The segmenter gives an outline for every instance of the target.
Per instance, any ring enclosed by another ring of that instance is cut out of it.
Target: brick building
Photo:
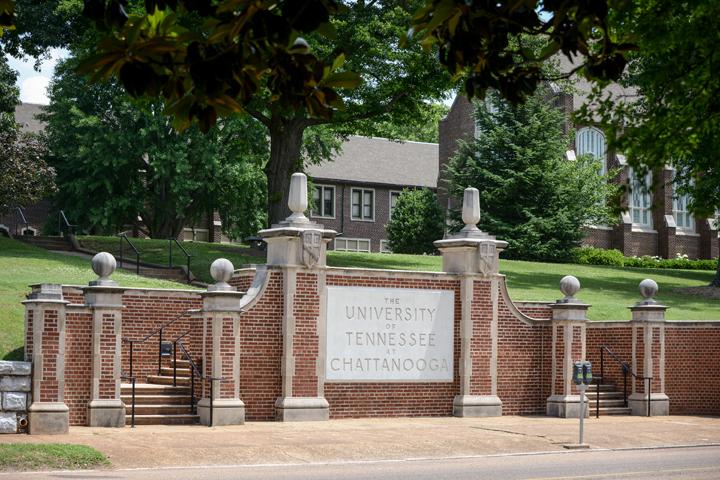
[[[623,206],[626,210],[614,226],[590,225],[585,228],[584,245],[607,249],[614,248],[629,256],[651,255],[672,258],[679,254],[684,254],[691,258],[711,259],[718,256],[718,226],[715,218],[695,218],[687,209],[689,199],[687,195],[680,195],[675,190],[673,169],[666,168],[649,173],[645,178],[639,178],[627,163],[624,156],[607,148],[605,134],[596,125],[572,125],[570,121],[571,114],[580,108],[592,88],[584,79],[576,82],[574,93],[557,92],[552,102],[567,114],[566,131],[570,128],[576,128],[574,144],[570,146],[576,155],[590,154],[603,161],[602,174],[612,169],[619,169],[619,174],[612,180],[630,187]],[[439,148],[440,178],[438,182],[438,194],[443,205],[452,206],[452,201],[447,194],[447,180],[444,176],[445,166],[457,150],[458,141],[471,139],[478,135],[474,119],[474,105],[465,97],[459,95],[455,100],[448,115],[439,123]],[[617,98],[631,98],[636,94],[613,84],[608,91]]]
[[[422,188],[436,190],[438,174],[438,144],[414,142],[396,142],[381,138],[351,136],[343,145],[342,152],[330,162],[309,166],[307,174],[314,179],[314,207],[310,218],[340,233],[331,246],[334,250],[366,252],[388,252],[386,226],[390,219],[395,202],[403,189]]]

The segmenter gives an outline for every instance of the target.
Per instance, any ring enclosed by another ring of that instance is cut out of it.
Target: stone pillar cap
[[[107,252],[100,252],[93,257],[91,262],[93,271],[98,275],[98,279],[89,282],[89,286],[97,286],[114,287],[118,285],[117,283],[109,278],[114,272],[117,266],[115,257],[111,254]]]

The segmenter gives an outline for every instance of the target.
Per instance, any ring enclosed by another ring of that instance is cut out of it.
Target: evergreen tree
[[[609,222],[612,215],[605,202],[614,189],[600,173],[600,163],[588,155],[572,161],[565,158],[571,138],[563,132],[564,113],[551,105],[550,92],[543,88],[520,105],[514,106],[491,93],[485,102],[477,105],[476,114],[478,137],[475,141],[463,144],[448,166],[452,195],[461,200],[464,188],[475,187],[480,190],[482,211],[480,228],[509,242],[505,256],[516,259],[562,261],[569,260],[572,247],[578,246],[583,236],[582,226],[589,224]],[[459,219],[460,211],[452,213],[455,219]]]
[[[387,226],[388,238],[391,250],[395,253],[416,254],[430,254],[436,252],[432,242],[443,237],[445,222],[444,214],[434,193],[428,189],[420,189],[416,190],[404,190],[399,197],[393,211],[391,220]]]

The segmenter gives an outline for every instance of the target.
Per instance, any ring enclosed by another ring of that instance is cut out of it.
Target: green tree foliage
[[[414,15],[408,37],[419,37],[426,48],[438,47],[440,61],[454,77],[464,77],[466,94],[470,98],[483,97],[488,89],[493,89],[515,104],[534,92],[542,82],[553,78],[548,78],[542,64],[558,52],[579,59],[577,69],[590,79],[618,79],[626,63],[624,54],[634,47],[624,42],[608,19],[611,8],[627,3],[610,0],[577,1],[573,0],[505,2],[469,2],[462,0],[425,0],[423,6]],[[541,42],[540,49],[526,48],[525,38],[532,38]]]
[[[492,94],[476,110],[476,120],[480,134],[475,141],[463,145],[448,167],[452,195],[461,200],[465,187],[479,188],[481,199],[481,214],[480,228],[509,242],[506,257],[520,259],[554,261],[569,260],[573,247],[578,247],[583,235],[582,230],[583,225],[609,222],[611,212],[605,205],[605,201],[613,192],[605,176],[600,175],[600,163],[588,156],[583,156],[575,161],[569,161],[564,156],[571,139],[563,131],[564,114],[549,103],[550,92],[543,88],[520,105],[514,106]],[[454,212],[458,219],[460,212]]]
[[[60,193],[56,198],[57,206],[65,209],[75,222],[101,232],[112,232],[128,224],[138,224],[138,215],[152,237],[165,238],[177,235],[183,226],[218,207],[230,219],[238,223],[245,221],[250,223],[249,230],[257,227],[255,220],[236,210],[235,205],[242,201],[243,208],[251,208],[243,195],[230,202],[227,198],[226,178],[230,172],[233,180],[247,177],[236,171],[236,164],[244,161],[243,152],[250,158],[257,150],[257,146],[249,142],[264,142],[261,128],[248,117],[228,119],[204,135],[195,127],[180,133],[176,132],[163,112],[162,102],[133,102],[116,83],[89,84],[74,72],[73,59],[58,65],[50,93],[51,102],[45,116],[51,163],[57,168]],[[228,205],[218,205],[221,197],[227,201]]]
[[[19,103],[19,91],[16,85],[17,74],[8,65],[4,56],[0,55],[0,213],[4,213],[13,207],[35,203],[45,195],[53,191],[55,172],[44,161],[46,150],[39,137],[33,134],[21,133],[15,121],[15,108]]]
[[[393,211],[391,220],[387,226],[388,238],[391,250],[395,253],[414,254],[431,254],[435,252],[434,241],[443,238],[445,223],[445,215],[437,200],[436,195],[428,189],[418,189],[416,190],[404,190],[399,197]]]
[[[17,79],[17,73],[10,68],[4,55],[0,55],[0,132],[6,132],[16,129],[15,119],[14,116],[16,107],[19,103],[19,90],[16,85]]]
[[[390,120],[367,122],[367,125],[358,126],[356,133],[368,136],[377,136],[390,139],[434,143],[438,143],[439,139],[438,124],[446,116],[449,111],[449,107],[441,103],[423,103],[418,104],[418,110],[417,117],[410,122],[402,121],[394,121]]]
[[[720,76],[718,72],[718,44],[716,35],[707,33],[720,31],[720,3],[712,0],[700,0],[692,2],[674,2],[670,0],[644,0],[627,3],[626,10],[619,12],[613,19],[619,28],[632,37],[638,48],[630,57],[629,66],[620,82],[624,86],[637,91],[638,97],[630,99],[607,95],[600,85],[596,88],[589,104],[581,113],[581,117],[599,119],[608,137],[609,147],[625,154],[631,166],[641,173],[668,165],[676,168],[676,181],[682,186],[681,191],[691,193],[690,209],[699,216],[712,216],[720,206]],[[720,288],[720,259],[714,284]]]
[[[55,172],[44,160],[47,152],[44,144],[37,135],[19,132],[16,128],[0,132],[0,214],[15,206],[23,206],[37,202],[55,190]]]

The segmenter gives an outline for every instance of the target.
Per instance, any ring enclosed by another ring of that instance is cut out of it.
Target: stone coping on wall
[[[153,287],[127,287],[119,285],[115,288],[121,289],[127,292],[153,292],[170,293],[193,294],[200,294],[206,290],[200,289],[177,289]],[[90,287],[87,285],[80,285],[64,284],[60,286],[64,289],[72,289],[80,291]],[[29,285],[30,288],[39,288],[40,284],[35,284],[33,285]]]
[[[662,324],[666,326],[673,327],[720,327],[720,320],[663,320]],[[622,326],[629,326],[633,323],[632,320],[588,320],[587,325],[589,327],[608,328]],[[643,322],[635,322],[639,324]]]

